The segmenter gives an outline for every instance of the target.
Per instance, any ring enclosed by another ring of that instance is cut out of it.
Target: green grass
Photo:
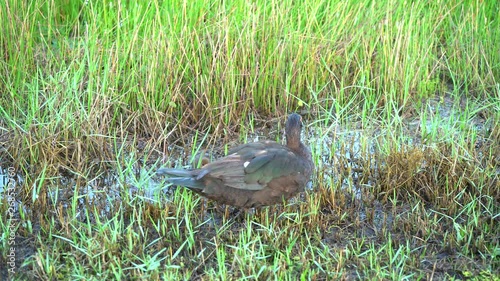
[[[8,1],[0,9],[0,168],[13,167],[17,173],[14,197],[1,188],[0,278],[109,280],[113,279],[292,280],[360,279],[383,280],[500,279],[499,219],[500,105],[499,2],[474,0],[422,2],[372,1],[194,1],[182,3],[167,1]],[[234,216],[234,209],[218,205],[181,188],[171,189],[153,175],[159,165],[180,167],[191,163],[205,148],[219,158],[233,145],[257,139],[281,140],[284,119],[293,110],[302,113],[306,124],[306,142],[311,148],[316,169],[312,179],[312,189],[288,203]],[[16,273],[9,275],[9,261],[11,234],[15,237]],[[16,221],[9,220],[13,198]]]

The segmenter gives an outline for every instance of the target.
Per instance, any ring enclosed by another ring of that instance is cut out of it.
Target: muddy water
[[[302,137],[311,148],[316,165],[316,178],[308,186],[308,192],[314,192],[317,188],[314,183],[321,177],[327,188],[340,188],[353,195],[353,199],[358,201],[360,219],[365,220],[367,211],[363,204],[367,189],[377,184],[374,179],[366,178],[360,183],[366,168],[361,164],[378,153],[383,153],[381,141],[386,141],[391,134],[407,145],[419,147],[430,145],[425,138],[425,134],[434,130],[450,132],[450,125],[456,124],[456,134],[466,134],[460,128],[467,130],[475,130],[480,136],[493,124],[487,124],[478,110],[476,116],[470,116],[465,124],[460,124],[460,115],[468,105],[466,100],[458,100],[447,94],[424,101],[420,111],[390,120],[374,122],[370,127],[364,127],[359,119],[346,124],[338,124],[334,118],[329,118],[329,122],[324,122],[321,117],[304,116],[306,127]],[[131,170],[112,171],[104,175],[95,175],[82,186],[78,186],[74,178],[61,175],[50,183],[47,202],[64,209],[76,206],[81,211],[76,219],[85,219],[85,209],[92,206],[97,206],[104,218],[114,213],[123,196],[138,197],[151,202],[163,202],[167,204],[171,200],[176,187],[169,186],[160,178],[154,175],[154,171],[160,166],[192,168],[194,155],[179,145],[170,145],[168,149],[169,157],[161,156],[156,159],[148,160],[151,164],[144,164],[142,160],[133,159],[133,154],[125,161],[134,163]],[[7,197],[9,204],[12,204],[12,218],[18,218],[20,209],[27,213],[32,213],[14,193],[10,193],[9,184],[14,184],[17,190],[24,182],[20,174],[8,167],[0,167],[0,199]],[[255,131],[247,133],[247,140],[251,142],[265,139],[278,140],[283,134],[283,128],[277,120],[271,124],[255,124]],[[381,203],[375,202],[370,212],[375,213],[376,228],[386,227],[392,223],[392,213],[383,207]],[[224,154],[224,144],[219,142],[209,147],[203,147],[211,160],[218,158]],[[377,171],[379,163],[370,161],[370,170]],[[239,140],[233,140],[229,143],[238,144]],[[36,195],[32,195],[32,200],[37,200]],[[395,128],[399,128],[397,132],[390,132]],[[426,121],[419,118],[426,115]],[[393,121],[399,121],[395,127]],[[195,147],[199,144],[191,144]]]

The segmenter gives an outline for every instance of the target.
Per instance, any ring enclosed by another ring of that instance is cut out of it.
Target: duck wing
[[[255,191],[264,189],[274,180],[279,180],[280,185],[304,185],[309,180],[310,174],[308,167],[307,161],[287,147],[272,141],[259,142],[241,145],[229,151],[228,156],[206,165],[195,178],[198,180],[217,179],[218,182],[226,186],[238,189]]]

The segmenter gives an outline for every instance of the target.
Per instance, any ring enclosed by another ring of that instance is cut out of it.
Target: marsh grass
[[[195,1],[179,3],[168,1],[8,1],[0,7],[0,168],[13,167],[17,170],[14,218],[9,216],[10,197],[2,187],[0,226],[2,230],[0,279],[77,279],[94,280],[127,279],[202,280],[267,279],[289,280],[364,279],[499,279],[499,226],[500,99],[498,39],[500,35],[499,4],[495,1],[446,1],[402,3],[395,1]],[[263,138],[281,141],[284,119],[289,111],[301,112],[307,125],[304,133],[316,166],[311,189],[281,205],[236,214],[238,210],[206,200],[182,188],[173,188],[153,175],[158,166],[186,167],[205,149],[218,159],[234,145]],[[7,265],[11,236],[15,237],[16,273],[9,275]]]

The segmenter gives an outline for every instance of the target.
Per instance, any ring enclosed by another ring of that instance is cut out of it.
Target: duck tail
[[[196,171],[194,170],[173,169],[171,169],[173,168],[160,168],[162,169],[158,169],[156,173],[158,175],[164,176],[164,175],[168,176],[177,177],[193,177],[197,175]]]
[[[203,189],[204,185],[202,181],[200,181],[197,177],[199,173],[199,170],[186,170],[180,169],[162,168],[156,171],[156,175],[164,175],[168,176],[167,181],[175,185],[187,187],[191,189]]]

